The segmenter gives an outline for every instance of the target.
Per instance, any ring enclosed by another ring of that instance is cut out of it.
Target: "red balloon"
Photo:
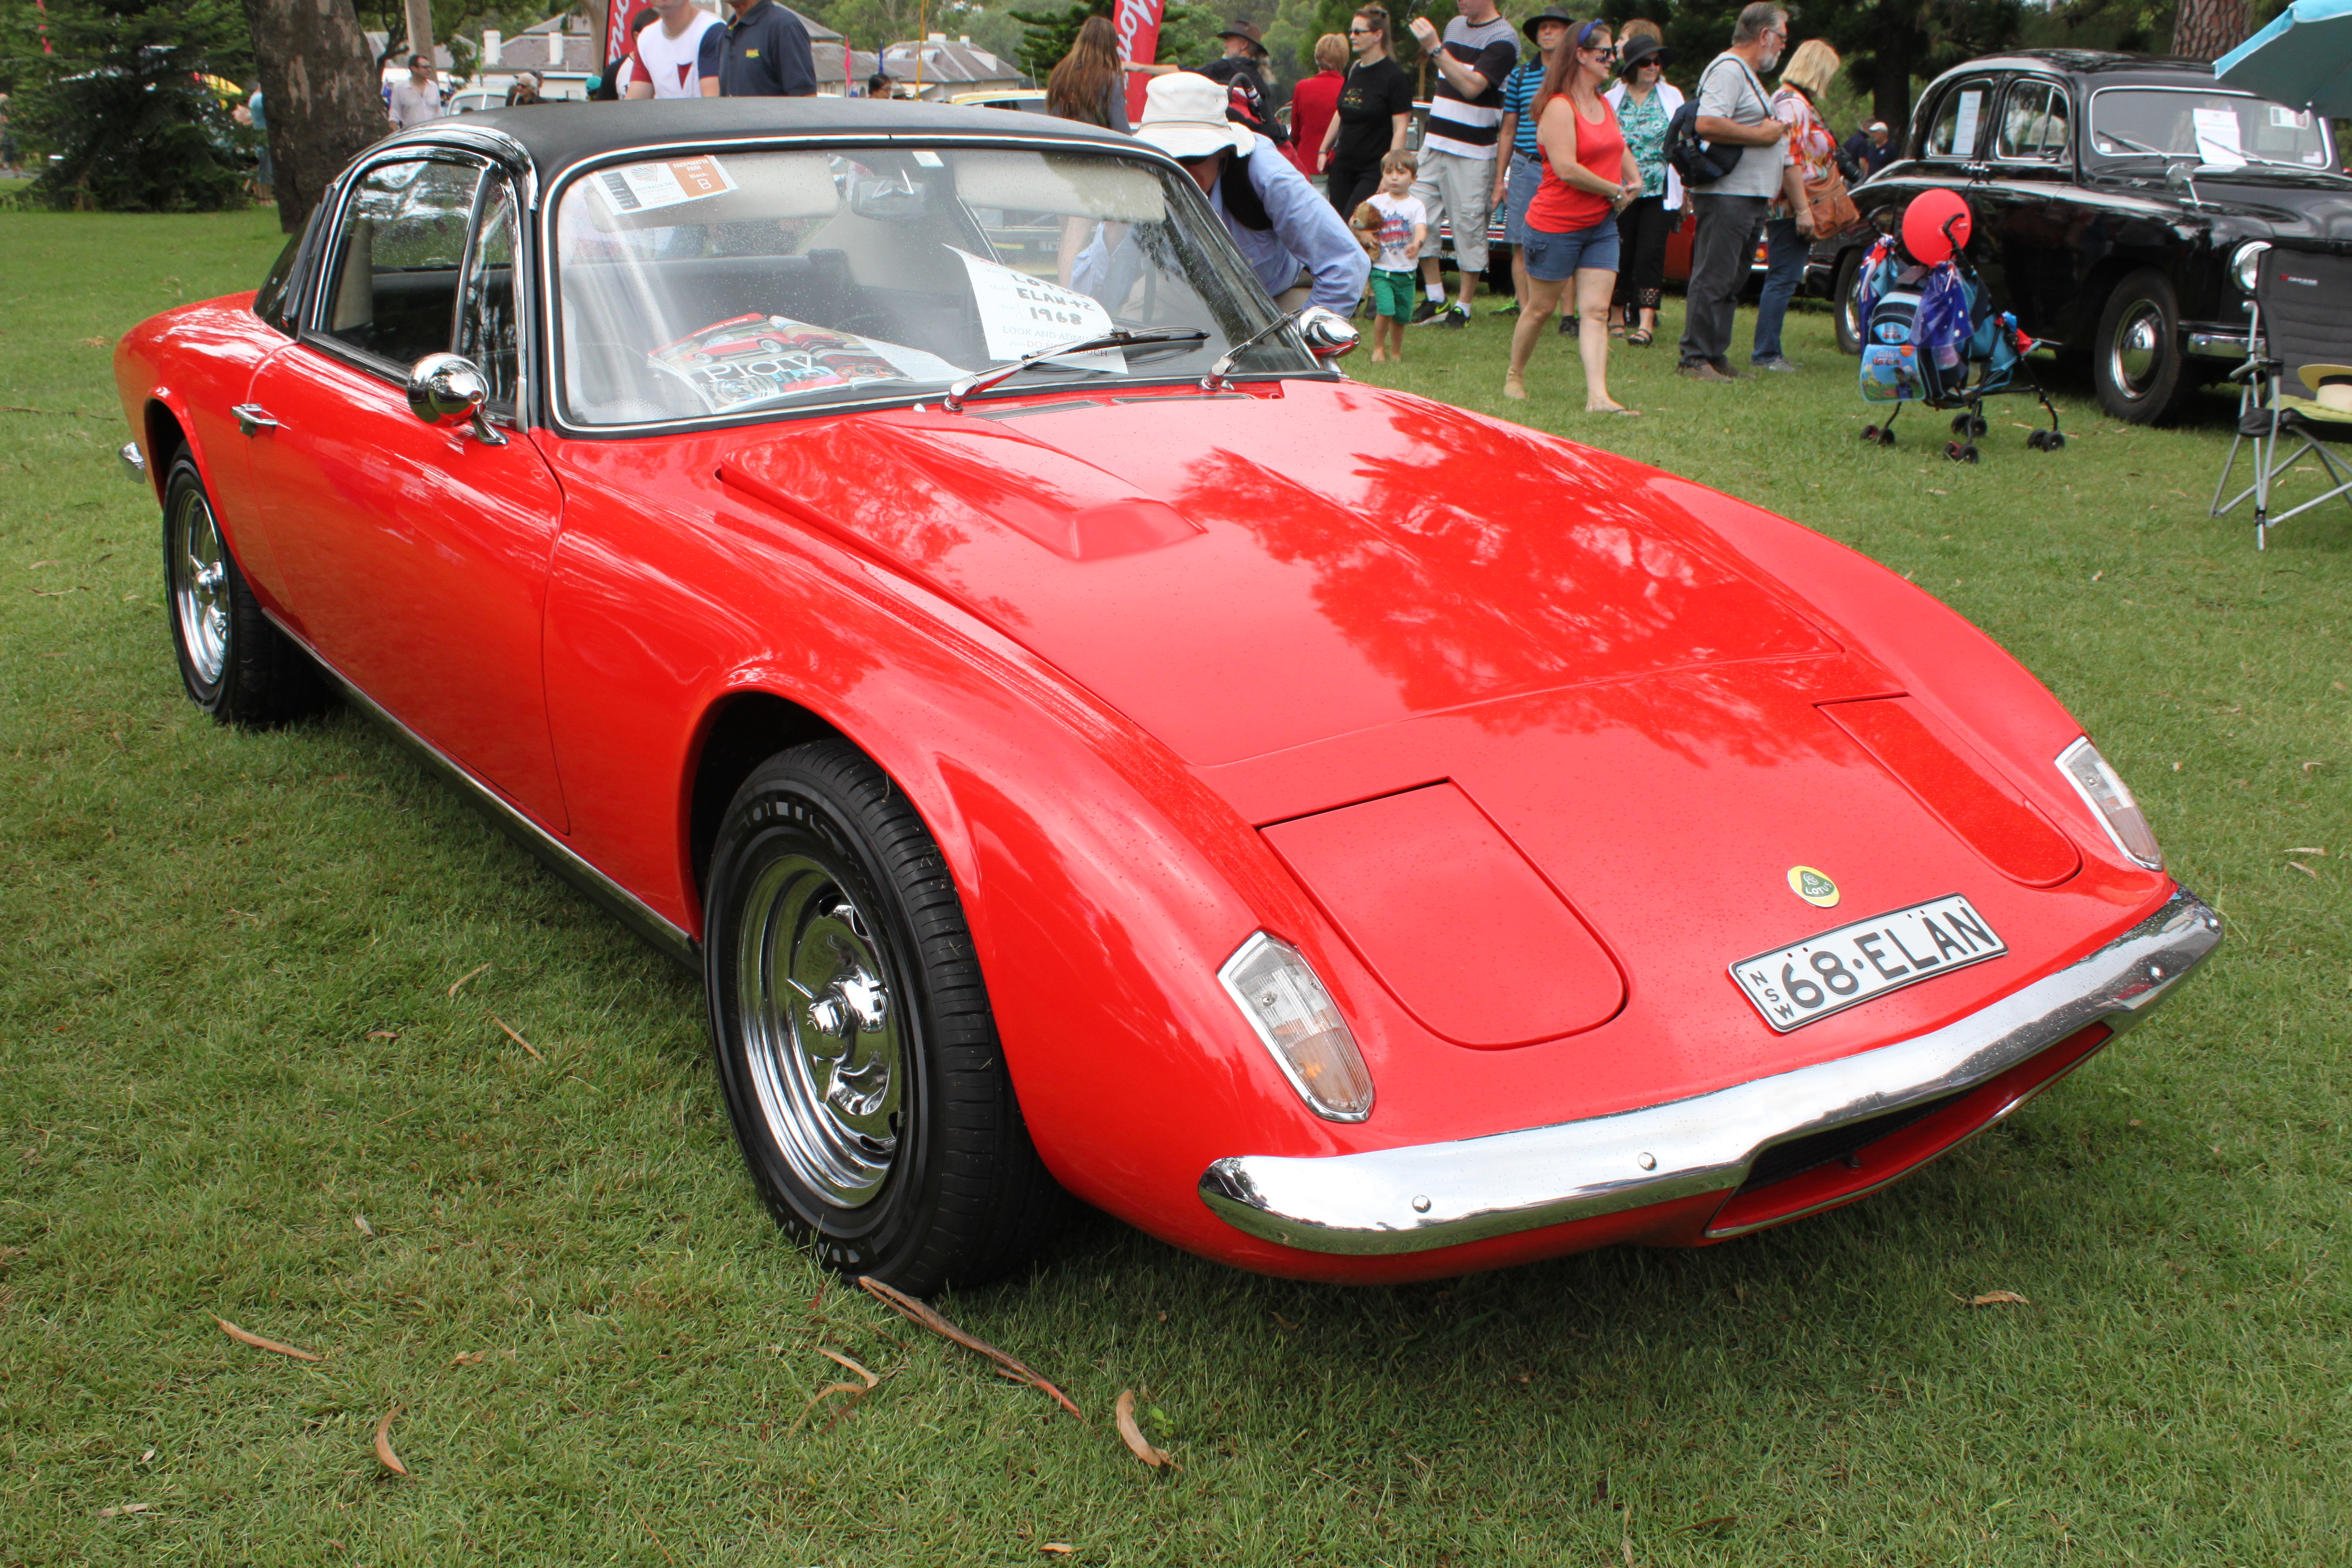
[[[1968,243],[1971,231],[1971,214],[1961,195],[1950,190],[1937,189],[1923,192],[1909,204],[1902,221],[1902,245],[1916,263],[1932,266],[1947,261]]]

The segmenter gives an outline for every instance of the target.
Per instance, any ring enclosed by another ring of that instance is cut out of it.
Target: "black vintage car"
[[[1974,213],[1969,256],[2000,304],[2015,311],[2023,329],[2087,363],[2103,406],[2116,418],[2141,424],[2161,419],[2200,384],[2223,374],[2246,354],[2249,297],[2263,241],[2352,254],[2352,188],[2324,119],[2218,84],[2205,62],[2074,50],[2026,51],[1979,59],[1940,75],[1919,98],[1900,157],[1853,193],[1866,222],[1815,245],[1808,268],[1808,291],[1839,302],[1841,345],[1859,352],[1853,296],[1861,261],[1876,235],[1869,220],[1895,218],[1914,195],[1937,185],[1960,191]]]

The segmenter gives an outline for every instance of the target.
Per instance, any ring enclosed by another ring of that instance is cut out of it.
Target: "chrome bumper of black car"
[[[1202,1202],[1235,1229],[1300,1250],[1352,1256],[1419,1252],[1740,1187],[1765,1149],[1979,1086],[2095,1023],[2124,1032],[2211,953],[2222,937],[2220,917],[2192,892],[2179,888],[2157,912],[2096,952],[1952,1025],[1913,1039],[1680,1100],[1580,1121],[1459,1141],[1326,1157],[1231,1156],[1213,1163],[1198,1184]]]

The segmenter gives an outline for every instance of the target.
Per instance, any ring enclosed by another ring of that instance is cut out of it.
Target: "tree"
[[[2179,0],[2175,23],[2171,51],[2179,56],[2208,61],[2219,58],[2245,39],[2249,30],[2249,11],[2247,0]]]
[[[243,0],[265,102],[281,228],[297,233],[335,175],[352,157],[388,132],[378,69],[371,58],[351,0]]]
[[[235,0],[55,0],[39,18],[51,54],[22,37],[24,13],[11,18],[10,53],[15,55],[19,91],[12,108],[16,130],[31,146],[51,156],[30,192],[35,200],[63,207],[115,211],[210,211],[242,205],[250,147],[207,78],[238,69],[249,60]]]

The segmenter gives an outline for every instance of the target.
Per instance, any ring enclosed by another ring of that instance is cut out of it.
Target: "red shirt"
[[[1553,172],[1546,153],[1540,188],[1529,204],[1527,220],[1531,227],[1549,233],[1567,233],[1590,227],[1612,215],[1611,200],[1562,181]],[[1601,100],[1601,118],[1597,123],[1581,118],[1570,100],[1570,110],[1575,123],[1577,163],[1593,174],[1615,185],[1624,178],[1625,142],[1614,114],[1605,100]]]
[[[1289,150],[1296,164],[1311,178],[1320,173],[1317,166],[1325,131],[1335,109],[1345,79],[1340,72],[1324,71],[1298,82],[1294,89],[1291,119],[1292,140]]]

